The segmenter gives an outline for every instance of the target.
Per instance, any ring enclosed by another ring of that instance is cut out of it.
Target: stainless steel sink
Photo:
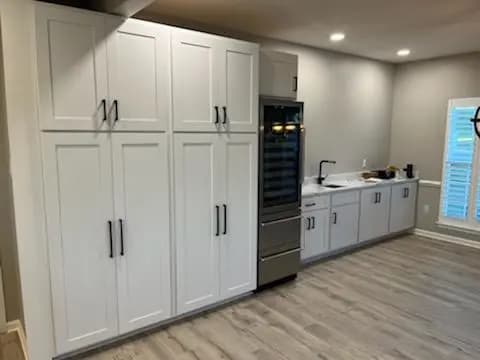
[[[343,185],[329,184],[327,185],[322,185],[323,187],[330,188],[340,188],[345,186]]]

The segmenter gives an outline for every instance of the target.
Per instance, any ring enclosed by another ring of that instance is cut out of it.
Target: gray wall
[[[305,102],[306,151],[305,170],[307,176],[317,175],[320,159],[332,159],[337,161],[336,165],[327,169],[329,173],[348,172],[362,169],[362,159],[367,159],[367,165],[372,168],[386,166],[389,158],[390,118],[391,120],[394,69],[393,65],[362,58],[308,47],[273,41],[261,41],[263,47],[274,50],[297,54],[299,58],[298,100]]]
[[[390,162],[397,164],[414,163],[420,172],[420,177],[425,180],[441,181],[441,177],[448,103],[449,98],[480,97],[480,53],[469,54],[409,63],[397,66],[395,74],[394,87],[394,99],[391,129],[391,139]],[[419,192],[418,205],[417,228],[451,234],[467,238],[475,238],[475,236],[439,228],[435,223],[438,217],[440,186],[428,186],[422,185]]]

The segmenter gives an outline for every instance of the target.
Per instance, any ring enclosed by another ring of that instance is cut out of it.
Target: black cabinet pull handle
[[[293,89],[291,89],[295,92],[297,92],[298,88],[298,78],[299,77],[295,76],[293,78]]]
[[[378,201],[378,192],[373,193],[375,194],[374,200],[374,204],[376,204]]]
[[[378,203],[381,203],[382,195],[382,194],[380,191],[378,194]]]
[[[225,204],[223,205],[224,211],[224,230],[223,234],[226,235],[227,233],[227,205]]]
[[[103,114],[103,118],[102,122],[105,122],[107,119],[107,108],[106,99],[104,99],[102,100]]]
[[[333,217],[333,224],[337,224],[337,214],[335,211],[333,214],[334,219]]]
[[[216,210],[216,236],[219,236],[220,234],[219,216],[220,207],[217,205],[215,206]]]
[[[216,115],[215,124],[219,124],[219,110],[218,106],[213,107],[215,108]]]
[[[316,225],[316,218],[314,217],[312,217],[312,229],[315,229]]]
[[[224,117],[223,122],[223,124],[226,124],[227,122],[227,110],[226,106],[221,107],[223,108]]]
[[[119,119],[119,113],[118,100],[114,100],[113,105],[114,103],[115,111],[115,117],[114,122],[116,123]]]
[[[310,230],[311,228],[311,218],[309,217],[307,217],[307,230]]]
[[[306,207],[311,207],[316,205],[316,203],[308,203],[310,204],[305,204]]]
[[[406,188],[406,197],[408,198],[410,193],[409,190],[409,188]]]
[[[124,242],[124,237],[123,220],[121,219],[119,219],[120,227],[120,240],[121,246],[120,255],[123,256],[125,255]]]
[[[473,125],[475,132],[480,139],[480,130],[478,126],[480,124],[480,120],[479,116],[480,112],[480,107],[478,107],[475,113],[474,118],[471,119],[471,121],[473,124]]]
[[[109,236],[110,248],[110,253],[109,257],[112,258],[113,258],[113,240],[112,225],[112,221],[108,221]]]

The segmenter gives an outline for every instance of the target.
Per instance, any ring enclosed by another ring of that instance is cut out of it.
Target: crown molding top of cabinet
[[[47,2],[70,6],[107,13],[118,15],[126,17],[130,17],[152,4],[156,0],[45,0]]]

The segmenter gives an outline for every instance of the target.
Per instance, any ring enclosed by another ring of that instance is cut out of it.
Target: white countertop
[[[357,190],[379,186],[391,185],[401,183],[414,182],[420,180],[417,178],[396,178],[388,180],[374,179],[369,179],[370,181],[357,178],[338,179],[336,180],[325,180],[323,185],[333,184],[343,186],[338,188],[328,188],[311,181],[306,181],[302,187],[302,197],[309,197],[317,195],[321,195],[344,191]]]

